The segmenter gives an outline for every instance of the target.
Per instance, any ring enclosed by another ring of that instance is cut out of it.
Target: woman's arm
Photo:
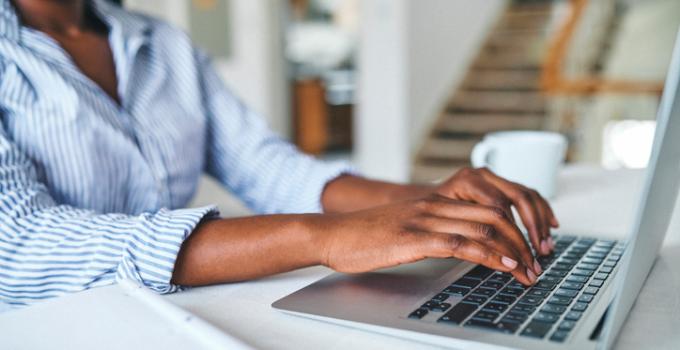
[[[328,205],[337,213],[294,215],[277,215],[204,221],[184,243],[177,260],[173,278],[174,283],[185,285],[202,285],[251,279],[308,266],[321,264],[343,272],[363,272],[420,260],[429,257],[454,257],[482,264],[497,270],[510,272],[524,284],[534,283],[541,270],[523,236],[511,216],[510,205],[516,205],[525,222],[535,219],[553,220],[552,215],[543,217],[535,214],[537,203],[529,200],[529,190],[496,177],[488,171],[467,169],[458,173],[442,185],[433,188],[395,185],[346,176],[330,183],[324,191],[324,206]],[[495,205],[476,203],[470,199],[456,199],[465,196]],[[527,216],[526,205],[533,216]],[[403,195],[405,200],[397,200],[399,195]]]

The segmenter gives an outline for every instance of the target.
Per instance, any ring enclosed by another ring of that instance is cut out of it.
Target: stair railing
[[[568,0],[568,12],[563,25],[559,28],[549,44],[549,49],[542,64],[541,86],[543,91],[551,95],[592,95],[604,93],[635,94],[652,94],[660,96],[663,88],[663,82],[653,81],[621,80],[604,79],[592,75],[592,68],[598,58],[597,52],[605,43],[607,26],[611,25],[616,15],[616,0]]]

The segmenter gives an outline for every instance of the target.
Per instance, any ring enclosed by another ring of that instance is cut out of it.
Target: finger
[[[535,191],[531,191],[531,195],[538,212],[540,218],[541,240],[541,247],[544,254],[548,254],[552,252],[553,248],[549,241],[550,235],[550,216],[546,207],[546,203],[539,194]]]
[[[536,251],[542,254],[547,254],[550,252],[544,252],[541,246],[542,238],[541,220],[537,209],[529,190],[519,185],[499,177],[489,170],[485,168],[477,169],[484,179],[493,184],[500,190],[508,196],[517,209],[521,219],[529,234],[529,238]]]
[[[486,205],[500,208],[505,211],[510,220],[514,224],[516,224],[512,210],[512,202],[504,193],[480,176],[470,176],[466,178],[466,186],[460,186],[461,188],[457,193],[460,199]]]
[[[453,257],[459,259],[486,266],[492,269],[513,274],[513,276],[523,284],[528,285],[535,283],[536,277],[531,269],[528,269],[514,259],[498,254],[479,244],[460,235],[441,233],[432,233],[430,235],[436,243],[438,251],[432,253],[439,255],[438,257]]]
[[[500,234],[507,238],[513,248],[520,254],[522,262],[527,266],[533,267],[534,273],[539,275],[541,272],[540,265],[536,262],[530,249],[522,234],[515,224],[510,221],[506,214],[506,212],[495,207],[490,207],[472,203],[453,200],[440,196],[433,196],[430,200],[428,211],[431,215],[476,222],[494,226]]]
[[[512,243],[503,235],[498,232],[496,228],[492,225],[457,219],[453,219],[431,215],[420,217],[414,226],[420,231],[445,233],[452,234],[461,235],[468,239],[472,240],[500,254],[508,257],[520,262],[525,265],[522,261],[522,257],[518,251],[514,249]]]

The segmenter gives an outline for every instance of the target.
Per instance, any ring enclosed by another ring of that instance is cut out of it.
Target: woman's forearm
[[[406,200],[416,198],[423,197],[429,194],[434,190],[434,186],[422,185],[399,184],[373,180],[351,175],[343,175],[328,183],[322,195],[322,204],[325,212],[343,212],[360,210],[391,203],[398,200]]]
[[[322,263],[323,230],[311,227],[319,215],[311,214],[303,215],[272,215],[227,219],[219,219],[207,220],[199,224],[192,234],[183,244],[177,259],[173,275],[172,282],[179,285],[195,286],[247,280]]]

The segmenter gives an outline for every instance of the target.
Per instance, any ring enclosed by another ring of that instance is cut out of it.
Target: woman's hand
[[[514,220],[512,205],[516,208],[529,234],[530,240],[537,253],[545,255],[550,253],[554,247],[554,242],[550,235],[550,228],[556,228],[559,224],[549,204],[537,191],[499,177],[486,168],[473,169],[466,167],[438,186],[434,191],[449,198],[473,202],[503,210],[510,219]]]
[[[341,272],[358,273],[417,261],[426,258],[446,258],[453,257],[484,265],[496,270],[512,273],[520,282],[528,285],[536,282],[536,276],[542,272],[522,234],[515,224],[507,207],[496,205],[485,205],[449,198],[440,194],[433,194],[424,198],[399,202],[360,211],[338,214],[317,216],[314,231],[324,233],[320,259],[322,264]],[[461,179],[441,189],[453,190],[463,183]]]

